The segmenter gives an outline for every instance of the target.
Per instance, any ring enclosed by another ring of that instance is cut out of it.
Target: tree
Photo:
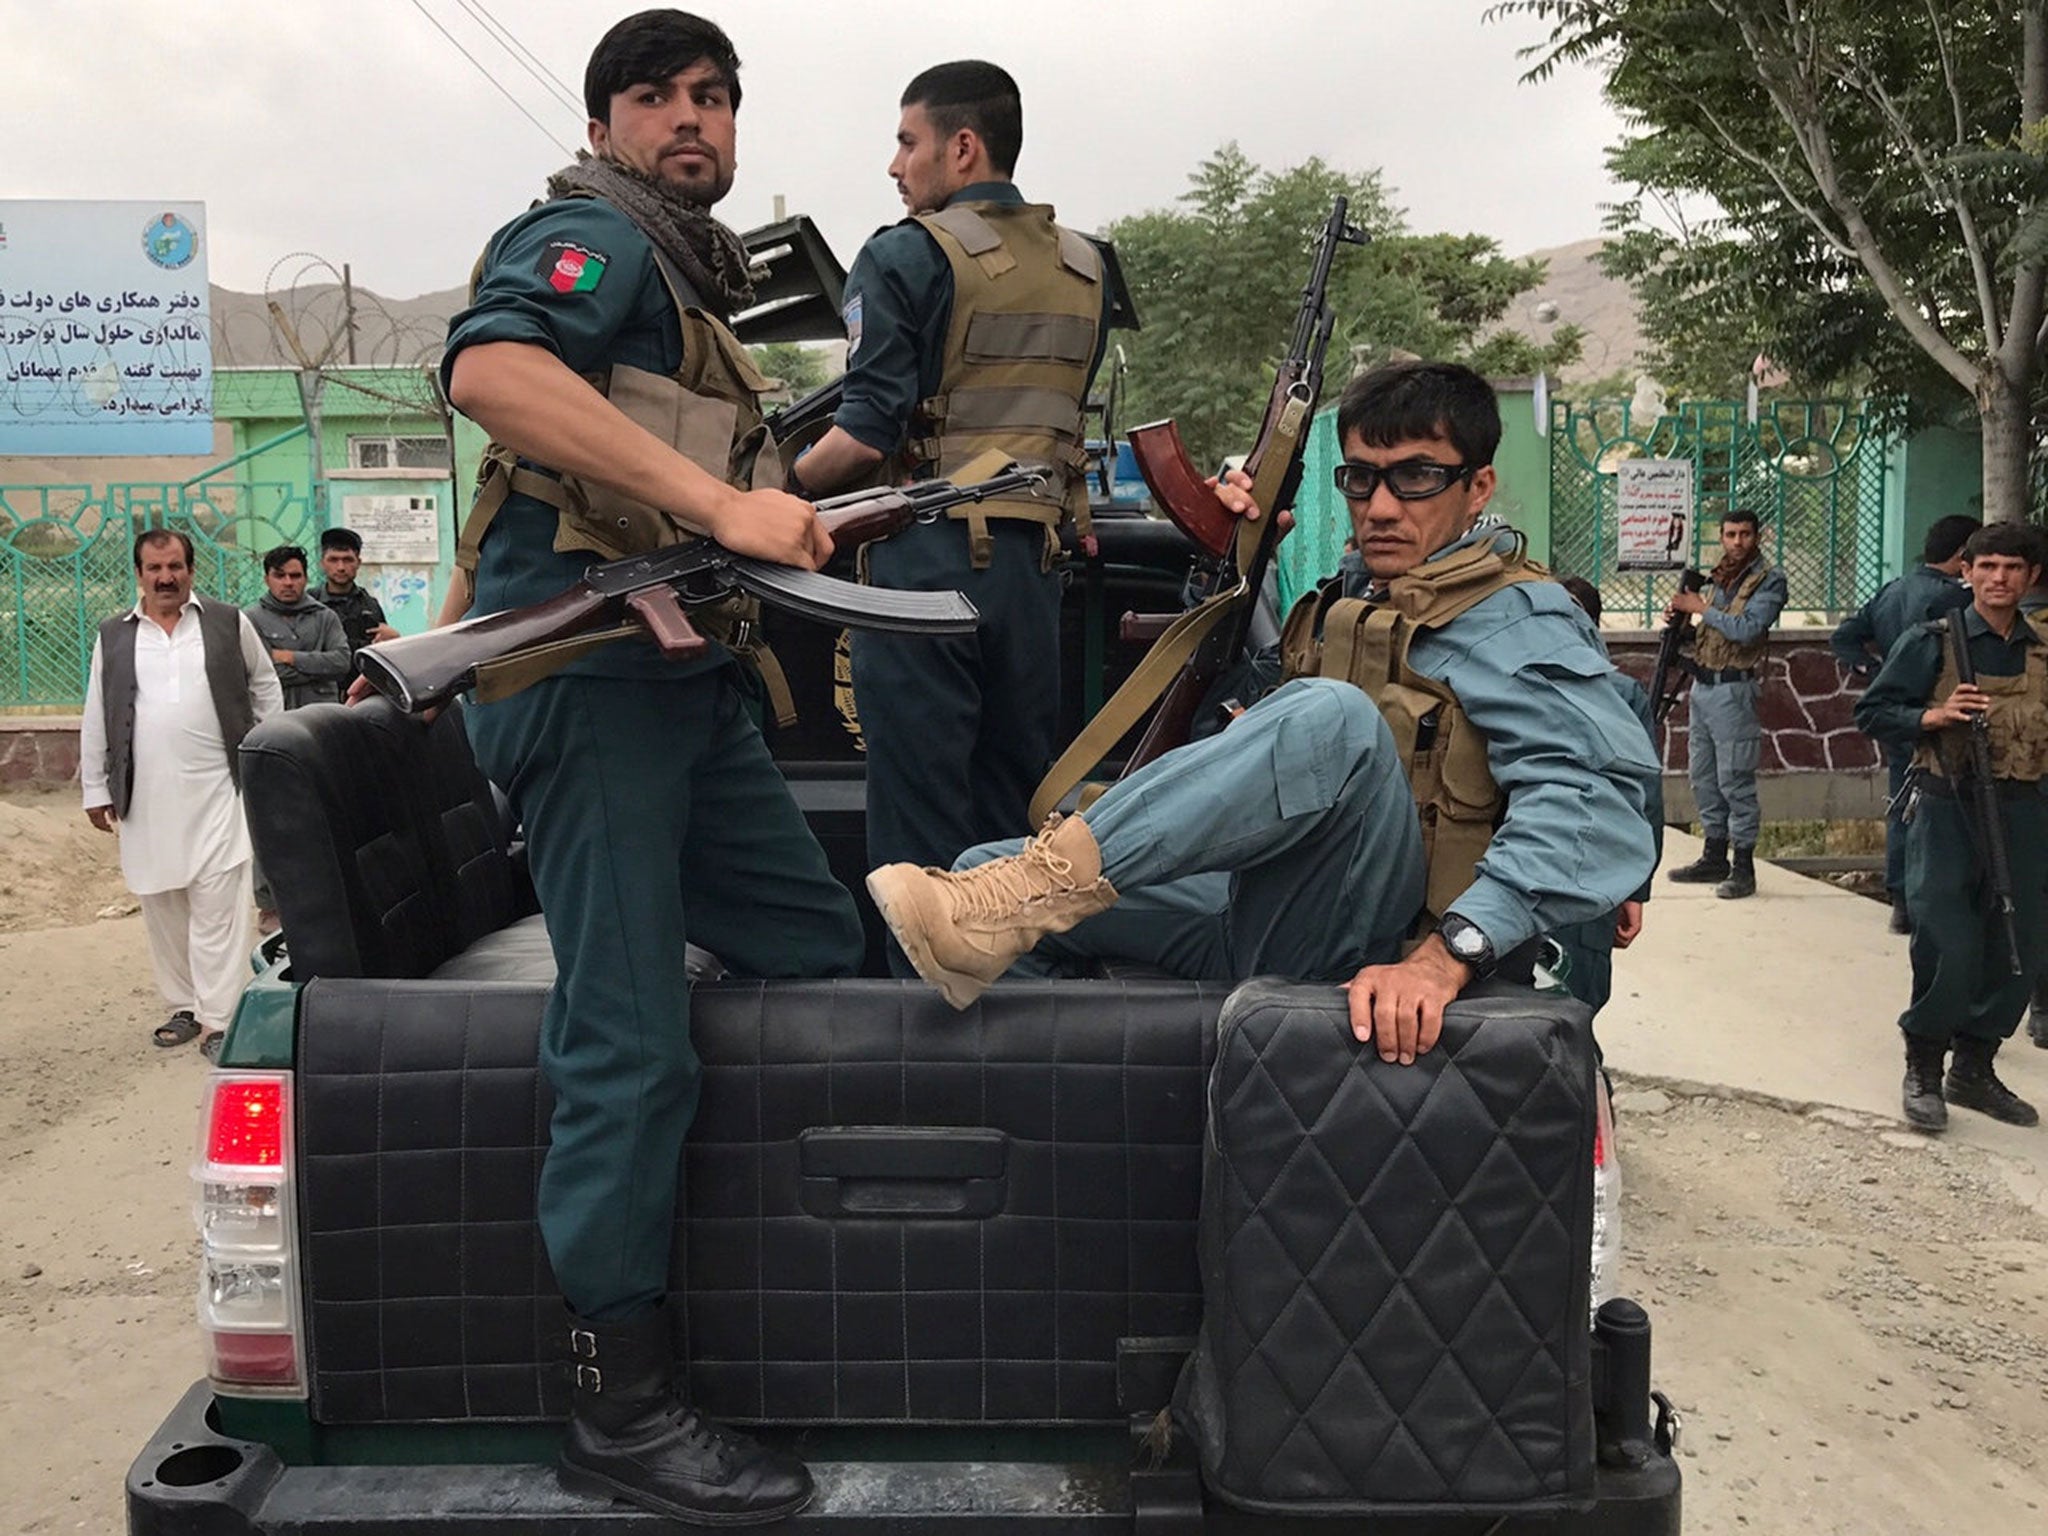
[[[1852,383],[1911,398],[1923,417],[1962,395],[1981,421],[1986,518],[2012,521],[2025,517],[2034,403],[2048,331],[2048,129],[2048,25],[2040,0],[1506,0],[1488,14],[1532,14],[1552,25],[1528,78],[1543,79],[1563,62],[1592,61],[1607,70],[1606,93],[1636,130],[1610,153],[1609,163],[1639,194],[1619,210],[1612,269],[1634,282],[1666,357],[1713,372],[1761,351],[1800,379]],[[1646,198],[1676,209],[1703,195],[1719,212],[1696,226],[1660,231],[1643,216]]]
[[[1196,463],[1207,465],[1252,446],[1274,370],[1299,307],[1311,246],[1340,193],[1350,200],[1348,217],[1374,237],[1370,245],[1338,252],[1329,289],[1337,321],[1326,369],[1333,383],[1346,379],[1354,363],[1378,360],[1397,350],[1466,361],[1486,372],[1519,374],[1561,368],[1577,356],[1582,332],[1558,325],[1547,347],[1497,326],[1515,298],[1542,280],[1542,263],[1501,258],[1494,241],[1475,235],[1411,235],[1376,172],[1349,175],[1314,159],[1282,172],[1263,171],[1229,143],[1197,167],[1179,208],[1128,216],[1109,227],[1144,329],[1122,342],[1128,360],[1126,419],[1174,418]]]
[[[796,398],[800,398],[827,382],[828,368],[824,351],[798,342],[772,342],[755,345],[749,349],[757,366]]]

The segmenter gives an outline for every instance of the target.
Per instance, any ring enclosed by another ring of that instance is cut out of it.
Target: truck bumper
[[[674,1528],[659,1516],[567,1493],[546,1464],[287,1466],[267,1445],[225,1437],[214,1427],[211,1389],[203,1380],[190,1388],[128,1471],[126,1494],[129,1536],[512,1536],[626,1536]],[[811,1465],[819,1490],[810,1508],[780,1527],[821,1536],[939,1536],[1129,1536],[1141,1522],[1147,1531],[1207,1536],[1323,1536],[1352,1522],[1253,1516],[1202,1499],[1193,1475],[1155,1474],[1133,1479],[1128,1466],[1111,1462],[819,1461]],[[1376,1536],[1679,1536],[1681,1479],[1675,1461],[1661,1454],[1637,1471],[1600,1470],[1596,1504],[1586,1512],[1500,1521],[1481,1517],[1404,1516],[1370,1521]]]

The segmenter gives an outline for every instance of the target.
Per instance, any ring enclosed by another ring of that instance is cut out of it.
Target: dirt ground
[[[1713,1095],[1625,1090],[1618,1138],[1625,1183],[1625,1283],[1653,1313],[1657,1382],[1684,1411],[1685,1526],[1690,1536],[1793,1531],[1861,1536],[2029,1536],[2048,1528],[2048,1217],[2020,1205],[1985,1153],[1911,1137],[1877,1120],[1829,1111],[1805,1115]],[[66,796],[0,798],[0,1055],[10,1066],[0,1091],[0,1326],[9,1345],[0,1391],[0,1532],[121,1532],[126,1464],[200,1368],[194,1326],[194,1253],[187,1176],[202,1063],[194,1050],[156,1051],[146,1037],[158,1014],[138,917],[91,918],[122,898],[109,840],[95,837]]]

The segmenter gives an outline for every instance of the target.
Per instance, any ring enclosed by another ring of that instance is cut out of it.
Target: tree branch
[[[2041,256],[2020,263],[2014,275],[2009,332],[1998,360],[2007,377],[2017,385],[2025,386],[2037,372],[2043,345],[2048,338],[2048,264]],[[2022,15],[2021,92],[2021,142],[2029,142],[2048,109],[2048,20],[2039,4],[2028,4]],[[2022,352],[2020,338],[2030,338],[2031,344]]]

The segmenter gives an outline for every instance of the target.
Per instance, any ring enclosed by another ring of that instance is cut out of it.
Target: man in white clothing
[[[282,688],[263,641],[240,609],[193,594],[193,543],[184,533],[155,528],[139,534],[133,550],[140,599],[134,609],[102,623],[95,643],[81,731],[80,774],[86,816],[101,831],[119,830],[123,879],[139,899],[159,988],[173,1011],[151,1038],[167,1048],[203,1035],[202,1050],[213,1057],[250,971],[252,850],[241,803],[237,749],[253,723],[282,709]]]

